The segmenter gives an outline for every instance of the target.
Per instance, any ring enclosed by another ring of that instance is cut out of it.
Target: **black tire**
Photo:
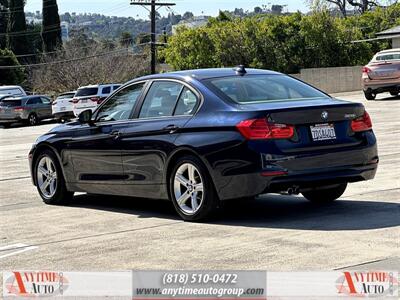
[[[375,100],[376,98],[376,93],[375,93],[370,90],[365,90],[367,91],[364,91],[365,98],[368,100]]]
[[[30,126],[35,126],[39,124],[39,120],[36,114],[35,113],[31,113],[28,117],[27,121]]]
[[[0,125],[4,126],[2,127],[5,128],[10,128],[12,124],[13,123],[4,123]]]
[[[390,92],[390,95],[395,97],[399,95],[399,92]]]
[[[208,219],[215,215],[220,204],[212,179],[203,163],[196,157],[191,155],[187,155],[177,160],[169,176],[169,197],[173,204],[176,210],[182,219],[186,221],[203,221]],[[175,176],[179,168],[185,164],[189,164],[194,165],[200,175],[201,179],[203,183],[202,201],[197,211],[192,214],[185,212],[179,205],[175,196],[174,184],[175,180]]]
[[[302,195],[308,200],[314,203],[328,203],[333,201],[337,199],[345,192],[347,186],[347,182],[342,184],[332,185],[327,186],[323,186],[315,188],[306,192],[302,192]]]
[[[50,150],[46,149],[38,155],[35,160],[33,170],[33,174],[35,174],[35,183],[38,191],[44,203],[52,205],[59,205],[67,203],[72,199],[74,193],[67,190],[66,187],[65,182],[61,168],[57,158],[54,153]],[[46,196],[39,187],[37,171],[38,169],[39,163],[44,156],[50,158],[54,165],[57,176],[57,181],[54,195],[50,197]]]

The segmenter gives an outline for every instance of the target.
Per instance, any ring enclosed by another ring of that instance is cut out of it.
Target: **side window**
[[[41,102],[44,104],[49,104],[50,102],[50,100],[49,99],[45,97],[41,97]]]
[[[103,106],[101,106],[97,115],[97,121],[108,121],[125,120],[129,119],[131,113],[142,91],[144,83],[132,85],[121,90],[116,94],[111,97]]]
[[[102,88],[102,94],[109,94],[111,91],[111,86],[106,87]]]
[[[40,104],[42,103],[40,99],[41,98],[34,97],[36,98],[31,98],[28,100],[26,104],[29,105],[33,105]]]
[[[172,116],[177,100],[182,90],[183,85],[175,82],[161,81],[154,81],[149,90],[145,99],[138,118],[144,118],[166,116]]]
[[[191,90],[186,87],[185,87],[182,92],[178,101],[177,107],[176,107],[174,115],[189,115],[193,114],[198,105],[198,100],[196,96]]]
[[[121,85],[114,85],[113,88],[113,90],[117,90]]]

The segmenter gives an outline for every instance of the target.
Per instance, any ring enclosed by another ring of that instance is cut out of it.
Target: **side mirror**
[[[92,119],[92,114],[93,116],[92,110],[88,109],[83,111],[78,115],[78,119],[80,123],[84,124],[89,123],[91,123]]]

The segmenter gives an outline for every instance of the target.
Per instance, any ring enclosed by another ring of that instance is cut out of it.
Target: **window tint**
[[[31,105],[42,104],[42,100],[41,102],[40,98],[36,97],[34,98],[32,98],[28,100],[26,104]]]
[[[102,94],[109,94],[111,91],[111,86],[106,87],[102,88]]]
[[[114,90],[118,89],[121,85],[114,85],[113,87],[113,91]]]
[[[22,105],[22,101],[20,100],[5,100],[1,101],[1,106],[11,107],[20,106]]]
[[[98,121],[107,121],[124,120],[129,119],[131,112],[134,107],[137,100],[141,93],[144,83],[133,85],[125,88],[114,95],[101,107],[98,113],[97,118]]]
[[[50,99],[49,99],[45,97],[41,97],[41,99],[42,103],[46,104],[50,103]]]
[[[197,107],[198,101],[197,97],[196,96],[191,90],[186,87],[185,86],[182,92],[178,101],[177,107],[176,107],[174,115],[189,115],[193,114],[196,107]]]
[[[74,96],[87,96],[96,95],[98,92],[98,88],[96,87],[94,88],[82,88],[78,89],[76,95]]]
[[[181,92],[183,85],[175,82],[157,81],[152,84],[150,89],[146,97],[140,112],[139,118],[144,118],[166,116],[172,116],[175,106],[177,99]]]
[[[207,85],[223,96],[241,104],[262,102],[286,100],[294,101],[295,100],[323,98],[328,98],[328,96],[314,88],[302,82],[285,75],[248,75],[246,76],[235,76],[211,79],[206,82]]]

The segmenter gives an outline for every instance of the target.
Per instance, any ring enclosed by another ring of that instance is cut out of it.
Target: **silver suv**
[[[11,98],[4,98],[0,103],[0,124],[5,127],[9,127],[13,123],[24,121],[30,125],[36,125],[43,119],[52,118],[52,112],[51,101],[49,97],[36,95],[34,96],[28,96]]]

